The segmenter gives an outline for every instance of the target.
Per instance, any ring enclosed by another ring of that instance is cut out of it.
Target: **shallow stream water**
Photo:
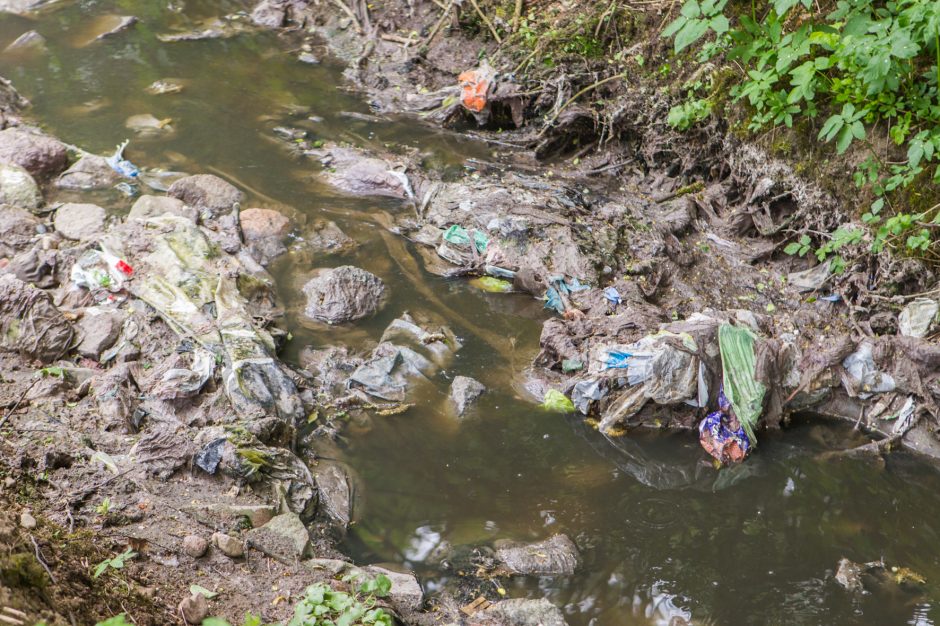
[[[546,412],[517,396],[509,382],[535,355],[543,310],[527,296],[485,294],[460,281],[445,281],[424,271],[412,248],[382,230],[374,216],[403,209],[394,202],[343,198],[315,181],[313,164],[293,157],[272,135],[275,125],[306,127],[312,137],[370,146],[413,146],[425,152],[427,165],[459,173],[467,157],[492,158],[486,146],[406,118],[366,120],[346,113],[370,114],[366,101],[344,87],[339,64],[306,65],[290,53],[297,41],[250,29],[229,39],[163,43],[155,35],[198,26],[200,21],[240,9],[235,3],[201,1],[91,0],[65,3],[35,19],[0,17],[0,49],[30,28],[47,38],[47,50],[0,54],[0,72],[34,103],[29,115],[65,141],[104,154],[126,137],[132,140],[128,155],[138,166],[219,174],[249,192],[249,205],[282,206],[300,223],[319,217],[333,219],[362,245],[352,256],[322,259],[322,265],[357,264],[383,277],[393,295],[378,317],[353,327],[310,328],[291,317],[292,340],[286,358],[295,358],[304,345],[345,344],[357,349],[377,340],[387,323],[405,311],[430,311],[445,319],[465,342],[453,364],[437,378],[414,391],[415,408],[403,415],[375,419],[369,428],[350,427],[344,454],[360,478],[356,518],[345,548],[361,562],[392,562],[415,570],[429,592],[447,585],[454,573],[441,570],[428,559],[440,543],[466,547],[505,538],[536,541],[557,532],[567,532],[584,552],[584,567],[573,578],[517,579],[506,585],[510,597],[546,597],[563,608],[571,625],[670,624],[674,617],[707,624],[932,624],[940,619],[940,475],[933,466],[904,454],[892,455],[885,468],[866,461],[821,462],[817,455],[855,440],[846,427],[808,422],[762,438],[758,452],[742,466],[715,471],[691,434],[631,434],[612,443],[575,418]],[[832,580],[833,571],[842,556],[861,562],[880,559],[918,571],[928,583],[913,590],[874,581],[865,595],[850,595]],[[454,375],[475,376],[491,389],[460,422],[447,411],[447,386]],[[311,262],[287,258],[274,266],[286,302],[294,303]],[[149,138],[136,137],[124,126],[128,116],[147,113],[172,120],[172,131]],[[134,14],[142,20],[128,31],[90,44],[107,14]],[[162,78],[180,79],[186,87],[177,95],[149,95],[144,88]],[[97,199],[121,213],[132,203],[115,191]]]

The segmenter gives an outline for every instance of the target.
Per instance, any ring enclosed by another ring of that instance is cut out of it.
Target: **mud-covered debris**
[[[139,426],[135,419],[136,410],[138,406],[140,391],[132,371],[128,364],[118,364],[95,377],[91,383],[95,391],[95,398],[101,425],[106,430],[117,430],[121,432],[137,432]]]
[[[486,387],[478,381],[472,378],[464,376],[456,376],[452,382],[450,390],[450,398],[454,405],[458,416],[462,416],[473,402],[478,398],[486,391]]]
[[[862,399],[868,399],[875,393],[884,393],[893,391],[896,387],[896,381],[890,373],[879,370],[875,363],[873,352],[874,346],[867,340],[858,345],[857,350],[845,358],[842,365],[848,375],[846,381],[846,389],[852,397],[856,396]]]
[[[200,174],[182,178],[174,182],[167,192],[169,196],[179,199],[187,205],[208,211],[212,217],[228,213],[232,210],[234,206],[244,201],[245,197],[244,193],[226,181],[216,176],[209,174]]]
[[[196,454],[194,458],[194,464],[201,469],[209,474],[215,474],[222,460],[224,451],[229,439],[225,437],[221,437],[205,444]]]
[[[178,199],[168,196],[142,195],[135,202],[128,215],[128,219],[144,219],[158,217],[167,214],[176,215],[190,220],[195,223],[198,217],[197,211]]]
[[[13,163],[0,163],[0,204],[6,204],[29,210],[35,210],[43,204],[43,197],[36,182],[26,169]]]
[[[936,319],[940,306],[936,300],[927,298],[917,298],[904,307],[899,316],[898,321],[900,335],[914,337],[922,337],[926,336],[931,326]]]
[[[75,336],[75,331],[69,322],[53,304],[49,294],[26,283],[11,274],[0,275],[0,345],[3,349],[16,352],[25,357],[49,363],[64,355],[72,346]]]
[[[151,396],[163,400],[176,400],[193,397],[199,393],[215,372],[216,362],[215,356],[211,352],[197,346],[190,353],[190,362],[187,367],[174,367],[165,371],[150,392]]]
[[[48,178],[60,173],[67,167],[68,161],[66,146],[56,139],[21,127],[0,130],[0,162],[9,162],[21,166],[32,175],[38,178]]]
[[[555,575],[566,576],[574,574],[581,564],[580,554],[575,544],[565,534],[557,534],[543,541],[532,543],[523,543],[504,540],[495,545],[497,558],[502,566],[511,574],[547,576]]]
[[[544,598],[536,599],[517,599],[503,600],[494,604],[484,611],[479,612],[474,615],[474,621],[482,626],[567,626],[567,623],[560,609]]]
[[[158,422],[144,432],[138,442],[132,449],[132,454],[142,469],[148,473],[164,480],[168,479],[175,472],[189,463],[193,456],[194,448],[191,439],[177,431],[174,424],[167,422]]]
[[[106,213],[104,208],[94,204],[84,203],[67,203],[58,208],[55,215],[54,224],[55,229],[68,239],[82,241],[98,239],[104,231]]]
[[[307,317],[332,324],[353,321],[372,315],[381,308],[385,301],[386,288],[382,280],[366,270],[351,266],[340,267],[320,270],[317,275],[305,284],[303,288],[307,301],[304,312]]]
[[[310,548],[310,537],[307,528],[296,514],[288,512],[276,516],[263,526],[251,530],[245,535],[248,545],[259,550],[266,555],[290,562],[301,560],[309,556]]]
[[[195,559],[201,558],[207,551],[210,543],[204,537],[197,535],[187,535],[182,542],[182,551],[188,556]]]
[[[0,204],[0,257],[11,257],[30,248],[33,241],[45,228],[37,217],[24,209]]]
[[[324,460],[319,460],[313,472],[318,492],[320,504],[320,513],[340,535],[344,534],[346,529],[352,520],[353,506],[353,492],[348,475],[344,467],[337,463]]]
[[[57,271],[59,264],[59,253],[54,249],[45,249],[40,245],[35,245],[34,247],[13,257],[5,269],[0,270],[0,273],[11,273],[21,280],[42,289],[48,289],[58,284]]]
[[[828,260],[809,269],[788,274],[787,279],[788,284],[792,286],[801,292],[814,291],[821,289],[831,276],[831,272],[830,268],[831,262]]]
[[[244,545],[243,541],[227,534],[217,532],[212,535],[212,543],[226,556],[230,558],[241,558],[244,554]]]
[[[61,189],[86,191],[112,188],[121,181],[121,177],[110,165],[106,157],[93,154],[84,154],[56,179],[55,186]]]

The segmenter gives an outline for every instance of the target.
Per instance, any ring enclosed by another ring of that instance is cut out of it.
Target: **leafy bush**
[[[303,598],[296,604],[293,618],[288,622],[288,626],[352,626],[356,625],[373,626],[393,626],[394,621],[391,615],[380,608],[375,608],[376,598],[387,596],[391,588],[391,580],[386,576],[380,575],[373,579],[367,579],[360,583],[356,591],[352,593],[334,590],[326,583],[317,583],[308,587]],[[350,583],[355,580],[355,576],[346,576],[343,580]]]
[[[731,93],[736,101],[746,101],[753,111],[747,127],[753,132],[780,125],[792,127],[799,118],[813,120],[825,114],[817,138],[834,144],[838,154],[861,142],[870,154],[853,175],[856,185],[869,189],[875,199],[861,219],[872,226],[871,249],[877,253],[890,243],[914,253],[927,252],[940,225],[940,203],[916,214],[892,210],[892,194],[928,177],[940,184],[940,4],[937,0],[841,0],[819,3],[808,0],[779,0],[751,3],[751,11],[730,21],[724,14],[726,0],[684,0],[680,15],[663,31],[665,37],[673,37],[677,54],[712,32],[714,38],[699,49],[698,60],[705,61],[722,54],[743,71]],[[875,124],[881,124],[897,151],[897,156],[874,151],[869,134]],[[692,113],[689,102],[670,114],[670,124],[681,129]],[[839,245],[838,231],[829,243],[819,247],[823,258]],[[805,252],[803,242],[792,250]]]

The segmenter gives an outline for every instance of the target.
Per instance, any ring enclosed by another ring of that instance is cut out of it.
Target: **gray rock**
[[[119,311],[103,309],[98,307],[90,307],[85,310],[83,317],[77,325],[82,340],[76,349],[81,356],[97,360],[100,354],[112,346],[117,339],[126,318],[125,314]]]
[[[482,614],[477,613],[473,619],[482,618],[479,623],[486,626],[494,625],[505,626],[567,626],[567,623],[560,609],[544,598],[536,600],[524,599],[515,599],[505,600],[495,603]]]
[[[36,10],[54,1],[55,0],[0,0],[0,13],[10,13],[22,15]]]
[[[9,162],[21,166],[32,175],[40,178],[53,176],[61,172],[67,167],[68,159],[65,145],[53,138],[35,132],[31,132],[21,127],[0,130],[0,162]]]
[[[308,246],[317,252],[328,254],[345,254],[357,248],[358,243],[347,235],[332,221],[317,219],[305,230],[304,238]]]
[[[310,539],[308,531],[301,519],[296,514],[288,512],[274,517],[266,525],[250,530],[247,534],[247,539],[250,545],[267,555],[287,561],[301,560],[307,556],[310,548]]]
[[[322,152],[321,162],[329,168],[323,174],[327,182],[335,188],[348,194],[366,196],[385,196],[406,200],[414,197],[410,181],[404,173],[394,170],[390,164],[380,159],[367,157],[354,150],[336,147]]]
[[[180,216],[195,222],[198,216],[197,211],[180,200],[172,197],[151,195],[143,195],[136,200],[129,213],[128,218],[144,219],[169,214]]]
[[[96,238],[103,233],[106,213],[102,207],[93,204],[83,203],[68,203],[61,206],[56,212],[54,223],[55,229],[68,239],[77,240],[88,240]]]
[[[221,552],[230,558],[238,558],[244,556],[244,545],[242,541],[224,533],[216,533],[212,535],[212,542]]]
[[[486,387],[483,384],[472,378],[463,376],[456,376],[451,384],[450,393],[450,398],[454,404],[458,416],[462,416],[470,405],[486,391]]]
[[[122,177],[109,166],[105,157],[92,154],[85,154],[56,180],[55,186],[61,189],[78,190],[92,190],[110,188],[122,181]]]
[[[169,196],[176,198],[193,207],[206,210],[213,216],[229,213],[235,205],[244,201],[245,194],[224,180],[214,175],[201,174],[182,178],[174,182],[167,192]]]
[[[240,212],[239,217],[241,229],[245,240],[251,253],[262,265],[266,265],[288,250],[283,241],[290,231],[291,225],[290,219],[274,209],[251,208]]]
[[[33,241],[44,228],[38,218],[24,209],[7,205],[0,205],[0,256],[6,256],[11,257],[30,248]]]
[[[208,616],[209,610],[208,601],[205,596],[199,593],[194,593],[193,595],[186,598],[180,603],[178,610],[188,624],[201,624],[204,619]]]
[[[385,575],[391,580],[392,584],[387,600],[400,612],[405,614],[419,610],[424,603],[424,596],[422,588],[414,575],[390,570],[377,566],[370,566],[363,568],[370,576]]]
[[[549,576],[554,575],[573,575],[580,565],[580,555],[574,543],[565,534],[557,534],[542,542],[524,543],[505,541],[500,541],[495,545],[497,558],[505,569],[513,574]]]
[[[362,269],[351,266],[341,266],[336,268],[321,270],[318,275],[304,285],[303,291],[307,298],[305,316],[331,324],[357,320],[372,315],[384,305],[385,285],[378,277]]]
[[[252,9],[251,18],[252,22],[257,25],[268,28],[279,28],[284,25],[287,17],[285,9],[277,3],[271,0],[263,0]]]
[[[24,33],[18,37],[4,49],[4,54],[14,53],[43,52],[47,50],[47,43],[45,38],[35,30],[31,30]]]
[[[20,526],[25,529],[30,530],[35,529],[37,525],[37,522],[34,516],[28,511],[23,511],[20,516]]]
[[[320,499],[320,510],[334,527],[341,532],[347,528],[351,520],[352,510],[352,493],[346,471],[338,464],[320,459],[314,471],[314,476]]]
[[[209,543],[204,537],[196,535],[188,535],[183,539],[182,546],[183,552],[192,558],[196,559],[203,557],[208,549]]]
[[[13,163],[0,163],[0,204],[7,204],[30,210],[38,209],[43,201],[42,195],[36,182],[27,170]]]
[[[25,357],[36,359],[45,363],[51,362],[65,354],[71,346],[74,338],[74,330],[62,314],[54,305],[48,293],[27,284],[10,274],[0,275],[0,348],[17,352]]]
[[[346,568],[352,565],[348,562],[336,559],[313,558],[303,562],[303,566],[315,574],[325,574],[330,578],[334,578],[346,570]]]

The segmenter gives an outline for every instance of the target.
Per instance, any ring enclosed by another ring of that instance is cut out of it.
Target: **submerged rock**
[[[350,252],[358,246],[357,242],[344,233],[333,221],[317,219],[313,221],[305,232],[305,243],[316,252],[328,254],[341,254]]]
[[[101,40],[126,30],[138,22],[138,18],[134,16],[122,15],[105,15],[97,18],[95,24],[97,33],[93,40]]]
[[[323,174],[327,182],[340,191],[355,195],[370,196],[368,195],[385,196],[406,200],[414,197],[412,186],[406,174],[396,170],[384,160],[365,156],[359,152],[349,149],[337,147],[320,153],[320,161],[329,168]]]
[[[334,528],[344,534],[352,518],[352,492],[346,471],[339,464],[321,460],[315,469],[314,474],[320,501],[320,510]]]
[[[3,52],[6,54],[13,53],[37,53],[47,51],[47,43],[45,37],[33,29],[22,34],[5,48]]]
[[[455,406],[458,416],[462,416],[469,406],[473,402],[487,390],[483,384],[472,378],[463,376],[456,376],[451,384],[450,393],[450,398]]]
[[[515,599],[505,600],[495,603],[485,611],[474,615],[474,619],[482,626],[568,626],[560,609],[544,598],[536,600],[524,599]]]
[[[167,192],[169,196],[176,198],[193,207],[206,210],[213,216],[230,212],[236,204],[243,202],[245,198],[244,193],[226,181],[216,176],[209,174],[200,174],[182,178],[174,182]]]
[[[103,233],[106,214],[103,208],[94,204],[82,203],[68,203],[63,205],[57,210],[54,222],[55,229],[68,239],[77,240],[89,240]]]
[[[12,163],[0,163],[0,204],[7,204],[30,210],[34,210],[40,207],[43,201],[42,195],[36,182],[27,170],[20,166]]]
[[[56,180],[55,186],[61,189],[80,190],[90,190],[110,188],[121,182],[122,178],[108,163],[105,157],[92,154],[85,154]]]
[[[168,214],[183,217],[195,223],[198,217],[196,210],[176,198],[164,196],[143,195],[135,201],[128,215],[128,219],[144,219],[162,216]]]
[[[496,546],[496,554],[499,561],[510,573],[524,575],[573,575],[580,565],[580,555],[574,543],[565,534],[557,534],[544,541],[533,543],[522,543],[507,541],[498,542]]]
[[[66,168],[68,161],[67,151],[65,145],[51,137],[17,127],[0,131],[0,162],[6,162],[13,163],[22,167],[32,175],[38,177],[48,177],[58,174]]]
[[[351,266],[341,266],[336,268],[321,270],[318,275],[304,285],[303,291],[307,298],[305,313],[307,317],[332,324],[353,321],[372,315],[382,307],[386,290],[385,284],[373,274],[363,269]]]
[[[150,114],[139,114],[128,117],[124,126],[141,136],[155,136],[163,134],[168,134],[173,132],[172,119],[168,118],[163,119],[159,119]]]

